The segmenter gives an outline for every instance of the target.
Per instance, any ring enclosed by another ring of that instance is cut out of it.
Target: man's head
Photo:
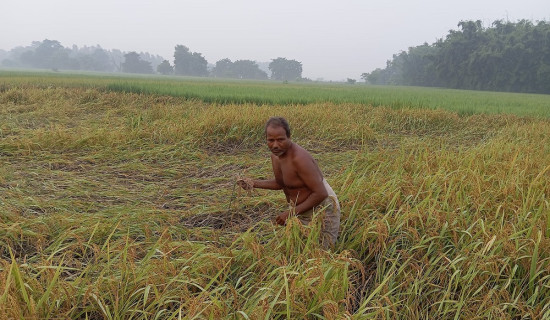
[[[266,139],[268,147],[273,154],[278,157],[284,156],[289,149],[291,148],[292,144],[290,137],[290,128],[288,122],[284,118],[280,117],[271,117],[267,122],[265,128]]]
[[[267,131],[268,127],[272,126],[273,127],[280,127],[284,129],[287,137],[290,138],[291,136],[290,127],[286,119],[282,117],[270,117],[266,123],[265,128],[266,137],[267,135]]]

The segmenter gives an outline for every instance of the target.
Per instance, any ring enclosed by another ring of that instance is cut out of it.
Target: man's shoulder
[[[292,158],[293,162],[307,161],[314,158],[312,156],[306,149],[295,143],[294,144],[295,147],[292,154]]]

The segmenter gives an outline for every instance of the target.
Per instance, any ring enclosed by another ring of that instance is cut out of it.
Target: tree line
[[[29,68],[34,68],[58,70],[81,70],[105,72],[122,72],[122,63],[125,61],[125,53],[117,49],[110,50],[106,50],[99,46],[90,46],[78,47],[74,45],[70,48],[63,47],[58,40],[46,40],[42,41],[33,41],[30,46],[20,46],[7,51],[0,50],[0,59],[2,67]],[[163,59],[161,56],[141,52],[139,56],[146,61],[155,66],[161,63]]]
[[[369,73],[363,73],[361,76],[367,83],[439,87],[480,90],[540,93],[550,94],[550,24],[544,21],[532,22],[524,19],[514,22],[500,20],[494,21],[490,27],[483,27],[481,20],[475,21],[462,21],[458,23],[459,30],[450,30],[447,36],[430,45],[425,43],[394,55],[387,63],[385,68],[379,68]]]
[[[112,50],[105,50],[99,46],[85,47],[79,48],[75,46],[68,48],[62,46],[58,40],[34,41],[31,46],[15,48],[8,52],[0,50],[0,59],[3,67],[36,68],[58,70],[81,70],[105,72],[123,72],[127,73],[175,75],[189,76],[246,79],[291,81],[310,80],[302,77],[302,63],[297,61],[279,57],[270,62],[268,68],[270,75],[265,71],[261,69],[257,62],[249,60],[240,60],[232,61],[227,58],[218,61],[213,65],[209,65],[207,60],[199,52],[191,52],[189,48],[183,45],[175,45],[173,63],[160,56],[147,53],[125,52],[116,49]]]

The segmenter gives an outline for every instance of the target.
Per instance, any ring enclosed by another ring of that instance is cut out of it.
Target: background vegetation
[[[357,91],[348,87],[267,86],[263,83],[173,82],[173,94],[159,91],[171,85],[166,81],[155,86],[153,79],[105,78],[54,75],[40,78],[5,73],[0,84],[0,318],[175,319],[460,319],[540,319],[550,317],[550,201],[550,124],[547,118],[506,114],[481,114],[476,112],[487,101],[516,99],[514,95],[489,94],[480,100],[470,92],[393,88],[394,105],[388,92],[378,88],[361,91],[364,96],[380,94],[377,108],[367,102],[331,100]],[[261,178],[272,175],[262,135],[264,121],[273,114],[289,118],[295,141],[312,152],[340,199],[343,209],[341,236],[334,251],[323,251],[318,244],[319,223],[306,228],[293,219],[285,228],[273,226],[269,220],[286,207],[281,193],[258,190],[250,195],[235,189],[235,176],[244,175]],[[296,90],[309,98],[320,94],[324,100],[266,104],[208,101],[209,93],[227,86],[239,94],[238,86],[267,99]],[[441,109],[420,108],[410,96],[416,90],[424,100],[469,101],[471,112],[460,113]],[[202,93],[194,99],[179,93],[189,86]],[[132,84],[154,89],[138,93],[125,89]],[[548,96],[517,95],[518,101],[544,99]],[[442,92],[455,93],[454,98],[439,98]]]
[[[385,69],[378,69],[361,76],[371,84],[387,84],[429,86],[464,89],[520,92],[550,93],[550,24],[545,21],[532,22],[524,19],[516,22],[497,20],[488,28],[484,27],[479,19],[478,21],[462,21],[458,24],[459,30],[451,30],[447,36],[430,45],[426,43],[409,49],[394,56]]]
[[[361,77],[370,85],[422,86],[458,89],[550,94],[550,24],[546,21],[532,21],[523,19],[516,22],[501,20],[494,21],[489,27],[484,27],[481,21],[459,21],[457,30],[453,30],[432,44],[424,43],[393,55],[385,67],[363,73]],[[30,46],[14,48],[8,52],[0,50],[0,62],[3,67],[14,68],[33,68],[57,70],[80,70],[89,71],[148,74],[241,79],[313,82],[302,76],[302,62],[281,57],[274,58],[269,62],[222,59],[210,65],[200,52],[192,52],[187,46],[177,44],[174,48],[173,60],[147,53],[125,52],[118,50],[106,50],[98,46],[65,48],[57,40],[34,41]],[[354,84],[356,80],[352,77],[347,79],[347,84]]]
[[[134,74],[155,74],[185,76],[244,79],[267,80],[269,71],[273,80],[290,81],[312,81],[302,77],[302,62],[279,57],[268,63],[248,60],[237,60],[233,62],[227,58],[218,61],[210,67],[207,60],[198,52],[191,52],[189,48],[183,45],[176,45],[174,49],[174,59],[172,63],[163,57],[147,53],[127,52],[122,52],[116,49],[106,50],[99,46],[65,48],[59,41],[46,39],[42,41],[35,41],[30,46],[14,48],[8,52],[0,49],[0,65],[5,68],[24,68],[49,69],[54,71],[65,70],[77,70],[101,72],[118,72]]]

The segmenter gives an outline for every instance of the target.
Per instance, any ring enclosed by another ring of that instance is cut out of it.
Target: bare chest
[[[280,161],[278,164],[278,175],[276,172],[276,178],[278,182],[282,186],[287,189],[294,189],[303,188],[305,185],[302,179],[300,178],[296,169],[291,163],[290,161]]]

